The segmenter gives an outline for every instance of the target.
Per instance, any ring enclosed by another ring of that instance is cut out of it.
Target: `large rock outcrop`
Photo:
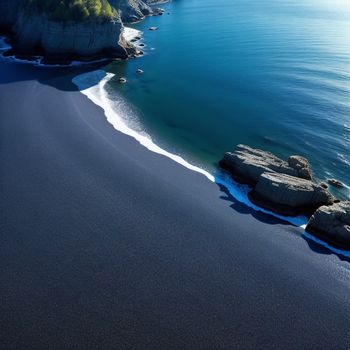
[[[288,162],[282,160],[271,153],[259,149],[255,149],[241,144],[236,146],[234,152],[229,152],[225,153],[224,157],[220,162],[220,166],[230,172],[236,181],[252,185],[255,185],[258,181],[262,173],[267,172],[273,172],[285,174],[306,179],[311,180],[312,176],[310,167],[307,160],[305,158],[298,156],[293,156],[289,157]]]
[[[224,157],[220,162],[220,166],[229,172],[236,181],[252,186],[253,188],[248,194],[251,201],[259,206],[277,213],[290,216],[295,216],[301,214],[311,215],[319,206],[332,204],[334,200],[333,196],[329,192],[326,184],[317,184],[312,181],[312,174],[310,166],[307,160],[300,156],[290,156],[287,161],[282,160],[271,153],[241,144],[237,146],[233,152],[227,152]]]
[[[297,177],[274,172],[264,172],[259,178],[258,182],[249,194],[251,201],[260,206],[278,213],[285,215],[294,216],[303,213],[311,215],[317,208],[323,205],[327,205],[332,204],[334,199],[327,189],[320,185],[313,183],[312,181]]]
[[[26,12],[26,0],[0,0],[0,29],[14,32],[11,43],[14,49],[6,54],[24,55],[26,57],[33,55],[44,55],[46,59],[57,61],[73,59],[93,59],[103,57],[125,58],[140,53],[133,45],[125,40],[122,34],[123,30],[123,25],[121,17],[127,22],[131,22],[143,19],[147,15],[152,14],[154,10],[143,0],[109,0],[110,5],[115,9],[117,14],[115,18],[109,19],[103,17],[77,21],[63,21],[55,20],[41,12]]]
[[[27,16],[21,12],[14,27],[15,35],[14,45],[16,50],[20,52],[29,52],[37,50],[43,51],[46,55],[62,56],[66,57],[75,56],[91,57],[105,53],[112,56],[123,58],[127,57],[126,43],[123,39],[122,34],[123,25],[120,19],[116,19],[112,21],[99,21],[83,23],[57,22],[49,20],[45,15]]]
[[[145,1],[139,0],[109,0],[110,5],[118,11],[121,17],[124,22],[133,22],[138,21],[142,19],[146,16],[151,15],[153,12],[152,8]]]
[[[309,232],[336,247],[343,249],[350,250],[350,201],[345,201],[336,203],[331,206],[322,206],[312,215],[306,228],[306,231]]]

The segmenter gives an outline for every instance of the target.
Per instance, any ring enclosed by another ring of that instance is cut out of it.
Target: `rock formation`
[[[249,198],[256,204],[265,208],[284,215],[293,216],[303,213],[311,215],[317,208],[323,205],[333,204],[333,198],[327,189],[309,180],[275,172],[265,172],[260,176],[256,185],[249,194]]]
[[[305,158],[298,156],[290,156],[288,162],[282,160],[271,153],[261,150],[252,148],[246,145],[238,144],[233,152],[229,152],[225,153],[224,157],[220,162],[221,167],[229,171],[236,181],[254,186],[258,181],[262,173],[267,172],[275,172],[289,175],[299,177],[310,180],[312,178],[310,166]]]
[[[343,249],[350,250],[350,201],[345,201],[337,203],[330,206],[322,206],[312,215],[306,228],[306,231],[311,233],[334,246]]]
[[[146,16],[151,15],[153,12],[152,8],[145,2],[141,0],[109,0],[112,7],[116,9],[119,13],[121,17],[124,22],[133,22],[138,21],[142,19]]]
[[[61,21],[50,17],[42,13],[29,13],[25,11],[26,0],[0,0],[0,29],[13,32],[12,42],[14,50],[8,54],[43,55],[47,58],[59,61],[70,59],[95,59],[101,57],[124,58],[138,53],[135,47],[124,39],[122,19],[128,22],[137,21],[158,10],[154,10],[143,0],[109,0],[110,5],[116,10],[115,15],[112,19],[100,18],[89,19],[84,21]]]
[[[332,204],[334,199],[328,191],[327,187],[313,182],[311,169],[307,160],[300,156],[290,156],[288,161],[284,161],[271,153],[244,145],[238,145],[233,152],[227,152],[224,157],[220,162],[220,166],[229,172],[236,181],[251,185],[253,188],[249,195],[250,200],[254,203],[262,207],[280,214],[294,216],[302,213],[310,215],[320,206],[325,205]]]
[[[103,53],[113,57],[125,58],[128,56],[127,49],[127,45],[122,36],[122,22],[118,18],[113,21],[108,21],[89,23],[63,23],[52,21],[41,15],[35,16],[27,16],[22,13],[18,18],[14,27],[15,35],[14,46],[17,52],[29,52],[38,49],[48,55],[57,57],[61,56],[68,57],[80,56],[92,58]]]
[[[343,183],[341,181],[334,179],[328,179],[327,182],[331,185],[338,188],[341,188],[345,187]]]

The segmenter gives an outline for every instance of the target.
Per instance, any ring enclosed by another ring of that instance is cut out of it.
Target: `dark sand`
[[[0,64],[1,165],[0,314],[0,349],[350,349],[350,265],[348,261],[303,238],[301,230],[265,215],[252,212],[229,197],[216,184],[164,157],[151,153],[132,139],[115,131],[106,121],[100,109],[68,85],[57,87],[58,80],[48,77],[48,70],[10,64]]]

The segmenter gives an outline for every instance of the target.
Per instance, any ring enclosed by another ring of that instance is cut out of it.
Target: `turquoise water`
[[[144,57],[126,62],[109,65],[108,70],[128,79],[128,83],[122,86],[112,80],[107,87],[108,92],[117,101],[123,100],[123,110],[132,126],[149,134],[155,142],[170,152],[182,155],[187,160],[211,171],[225,151],[233,149],[237,143],[244,143],[271,151],[282,157],[297,153],[306,156],[310,161],[319,180],[334,177],[350,185],[350,1],[280,0],[253,1],[245,0],[176,0],[164,6],[166,14],[149,18],[133,27],[143,31]],[[135,74],[136,68],[141,68],[146,72],[141,76]],[[159,31],[147,31],[149,26],[159,26]],[[350,195],[345,188],[343,196]]]

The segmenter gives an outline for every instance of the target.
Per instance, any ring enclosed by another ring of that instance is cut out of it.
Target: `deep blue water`
[[[128,103],[126,117],[130,119],[134,127],[144,130],[165,149],[181,155],[187,160],[210,170],[226,151],[232,149],[238,142],[272,151],[283,158],[294,153],[306,156],[311,162],[317,179],[322,180],[333,176],[350,185],[350,2],[331,0],[174,0],[165,6],[166,12],[163,16],[151,17],[133,27],[144,32],[143,41],[146,45],[144,57],[124,63],[115,63],[108,68],[118,76],[127,76],[128,83],[122,86],[113,81],[108,86],[108,91],[117,100],[121,98]],[[136,75],[135,70],[140,67],[146,72],[143,76]],[[158,26],[159,30],[154,32],[146,30],[151,26]]]

